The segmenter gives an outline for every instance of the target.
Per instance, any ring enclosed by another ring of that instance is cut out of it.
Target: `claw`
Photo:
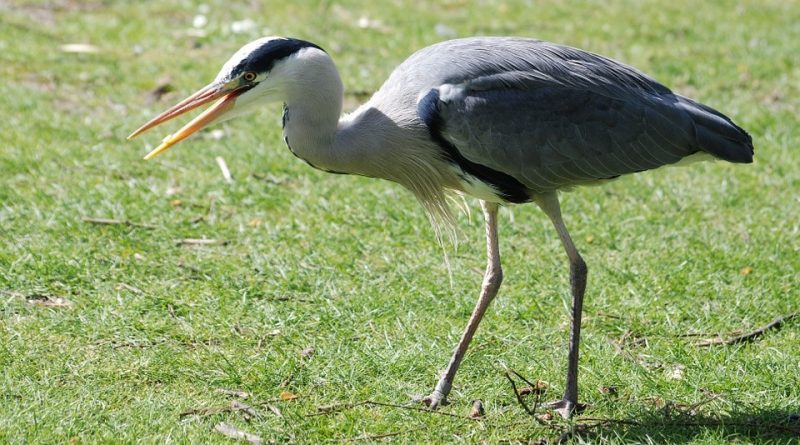
[[[448,404],[447,397],[438,390],[434,390],[430,395],[422,399],[422,402],[432,410],[436,410],[440,406],[444,406]]]
[[[441,405],[443,406],[448,404],[447,397],[451,389],[452,385],[445,375],[443,376],[437,384],[433,392],[422,400],[431,410],[435,410]]]
[[[579,414],[585,410],[587,406],[586,404],[573,402],[564,399],[548,403],[542,406],[546,409],[549,409],[555,411],[565,419],[568,420],[572,417],[573,414]]]

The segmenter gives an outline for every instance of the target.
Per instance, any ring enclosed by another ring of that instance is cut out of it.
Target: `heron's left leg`
[[[445,371],[432,393],[423,400],[431,409],[435,409],[439,405],[444,403],[451,389],[454,378],[461,361],[476,330],[492,299],[496,296],[502,281],[502,271],[500,263],[499,246],[497,232],[497,222],[498,204],[481,201],[481,205],[484,213],[487,239],[487,253],[488,259],[487,268],[484,276],[481,293],[463,334]]]
[[[557,193],[553,192],[539,198],[535,201],[551,220],[557,232],[569,259],[570,265],[570,281],[573,304],[572,303],[571,325],[568,358],[567,375],[564,395],[562,400],[549,404],[550,408],[557,410],[564,418],[569,418],[575,410],[579,408],[578,401],[578,364],[582,308],[588,272],[587,266],[577,250],[562,219]]]

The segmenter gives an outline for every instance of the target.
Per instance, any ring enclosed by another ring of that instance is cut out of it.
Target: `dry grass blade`
[[[283,415],[279,408],[276,407],[276,406],[269,404],[267,404],[266,407],[268,409],[274,414],[278,416],[279,417],[283,417]]]
[[[121,220],[105,218],[89,217],[82,217],[81,220],[87,223],[101,225],[124,225],[133,227],[149,229],[154,229],[158,227],[156,226],[147,224],[137,223],[127,220]]]
[[[226,182],[229,184],[233,183],[233,178],[225,160],[220,156],[216,156],[215,160],[219,167]]]
[[[233,412],[240,412],[244,414],[245,420],[249,421],[252,418],[258,417],[258,413],[250,406],[234,399],[231,403],[230,410]]]
[[[90,54],[99,52],[99,48],[93,45],[86,43],[67,43],[60,46],[60,51],[67,53],[86,54]]]
[[[221,422],[215,426],[214,430],[227,437],[234,439],[247,441],[255,445],[260,445],[263,441],[261,437],[248,432],[242,431],[231,425],[224,422]]]
[[[134,293],[137,294],[142,294],[143,292],[142,290],[136,287],[129,285],[125,283],[119,283],[115,288],[115,289],[120,290],[124,289]]]
[[[175,241],[175,244],[179,245],[192,246],[210,246],[219,245],[223,246],[228,244],[229,242],[225,240],[205,239],[200,239],[189,238],[185,239],[180,239]]]

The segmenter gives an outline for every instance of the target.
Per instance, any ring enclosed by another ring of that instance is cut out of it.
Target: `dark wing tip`
[[[718,158],[735,163],[753,163],[754,148],[752,138],[748,132],[736,124],[728,117],[713,108],[678,95],[678,102],[683,110],[687,112],[695,124],[698,143],[700,148]]]

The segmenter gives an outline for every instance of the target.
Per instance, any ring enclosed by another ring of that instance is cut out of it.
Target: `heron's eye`
[[[243,76],[244,80],[250,82],[254,81],[257,77],[257,74],[254,72],[245,72]]]

